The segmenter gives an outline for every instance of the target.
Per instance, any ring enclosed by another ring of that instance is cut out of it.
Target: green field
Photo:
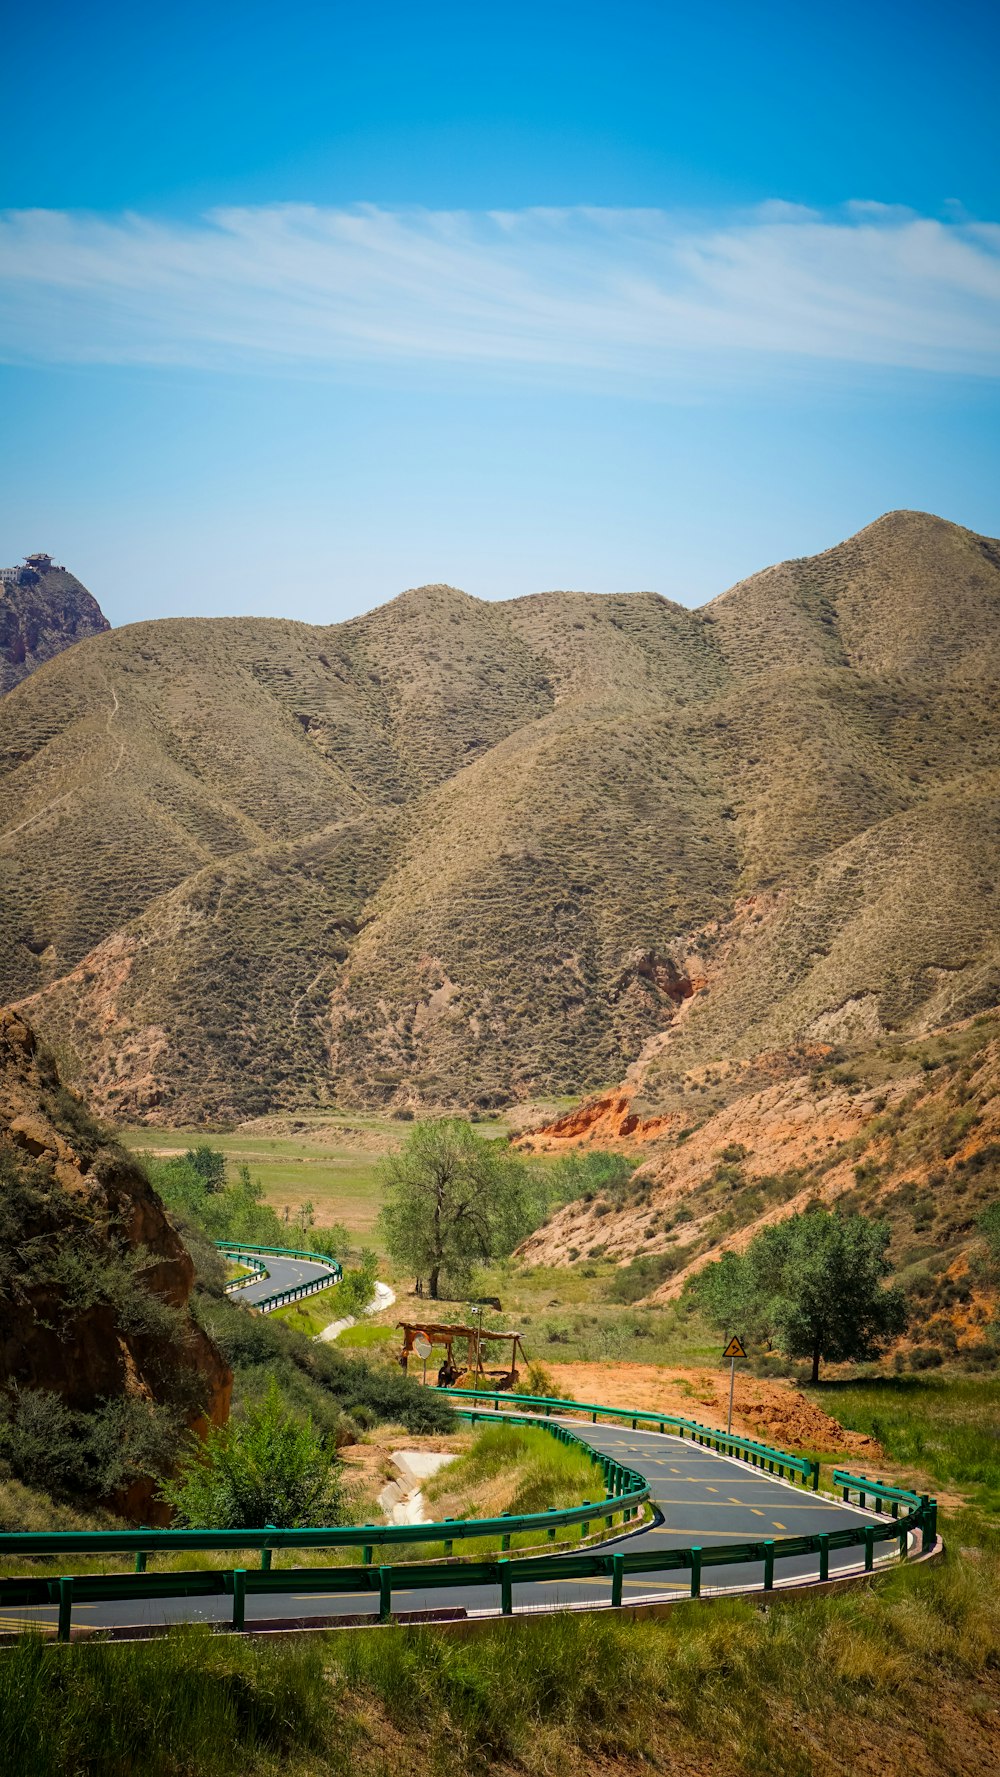
[[[394,1120],[362,1116],[317,1119],[313,1128],[285,1136],[262,1134],[250,1128],[219,1134],[192,1127],[163,1128],[129,1127],[119,1130],[121,1140],[133,1151],[165,1157],[206,1142],[225,1154],[230,1171],[245,1163],[262,1186],[266,1200],[282,1214],[287,1207],[291,1218],[304,1203],[312,1202],[318,1227],[342,1223],[352,1236],[369,1244],[380,1203],[377,1169],[381,1156],[405,1138],[406,1126]]]
[[[126,1126],[117,1131],[122,1142],[134,1152],[168,1157],[205,1143],[225,1154],[230,1173],[244,1163],[261,1183],[266,1201],[291,1219],[303,1204],[312,1203],[317,1227],[341,1223],[359,1244],[378,1245],[373,1228],[382,1201],[377,1171],[380,1159],[405,1140],[410,1124],[399,1119],[362,1114],[327,1114],[294,1117],[294,1130],[286,1134],[263,1132],[251,1125],[222,1133],[191,1126],[166,1127]],[[500,1117],[481,1121],[481,1133],[503,1137],[509,1129]]]

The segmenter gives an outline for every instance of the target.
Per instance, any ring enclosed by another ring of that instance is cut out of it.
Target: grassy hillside
[[[0,705],[0,765],[10,789],[0,845],[0,995],[24,1002],[67,1070],[103,1108],[129,1120],[239,1119],[279,1107],[498,1106],[526,1096],[579,1093],[616,1079],[641,1056],[645,1109],[671,1112],[691,1069],[796,1044],[917,1033],[1000,1000],[996,874],[1000,729],[996,708],[1000,545],[921,513],[894,513],[825,555],[768,569],[695,613],[648,593],[604,597],[560,591],[489,606],[447,587],[423,587],[360,619],[326,629],[270,619],[170,620],[97,636],[43,667]]]

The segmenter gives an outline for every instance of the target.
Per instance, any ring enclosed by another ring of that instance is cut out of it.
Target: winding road
[[[267,1266],[268,1276],[243,1286],[232,1294],[232,1299],[251,1307],[286,1290],[291,1290],[323,1280],[332,1282],[329,1266],[294,1257],[287,1257],[269,1253],[262,1255]]]
[[[668,1433],[633,1431],[615,1424],[601,1425],[568,1420],[593,1447],[642,1472],[649,1482],[656,1521],[633,1532],[611,1536],[607,1543],[631,1551],[672,1549],[831,1532],[878,1522],[877,1515],[828,1499]],[[86,1628],[196,1620],[228,1623],[233,1609],[229,1598],[179,1598],[75,1604],[73,1621]],[[247,1622],[377,1617],[378,1597],[369,1590],[328,1595],[296,1593],[294,1571],[290,1571],[288,1592],[246,1597]],[[401,1613],[425,1610],[462,1616],[499,1611],[500,1593],[498,1585],[421,1590],[420,1567],[414,1565],[412,1587],[397,1579],[393,1584],[393,1609]],[[603,1578],[519,1582],[514,1591],[514,1612],[609,1603],[610,1580]],[[689,1576],[680,1572],[627,1577],[624,1586],[625,1603],[670,1599],[688,1594]],[[762,1562],[705,1571],[702,1594],[762,1585]],[[779,1586],[818,1578],[818,1556],[805,1555],[781,1561]],[[859,1549],[830,1551],[830,1577],[859,1569]],[[41,1623],[56,1621],[55,1607],[1,1611],[0,1616]]]

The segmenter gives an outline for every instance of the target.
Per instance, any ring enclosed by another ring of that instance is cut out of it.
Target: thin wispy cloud
[[[0,353],[9,361],[250,369],[410,363],[581,373],[660,385],[741,370],[759,374],[788,360],[992,376],[1000,373],[1000,226],[954,217],[943,221],[863,200],[823,214],[778,202],[722,220],[657,211],[583,208],[481,213],[290,206],[218,209],[195,222],[40,211],[11,212],[0,218]]]

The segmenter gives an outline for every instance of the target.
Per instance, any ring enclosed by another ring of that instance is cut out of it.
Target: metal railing
[[[224,1292],[228,1295],[236,1293],[249,1285],[267,1278],[270,1274],[262,1259],[245,1254],[241,1258],[241,1263],[251,1268],[247,1275],[233,1279],[224,1286]],[[224,1248],[219,1248],[225,1252],[227,1257],[236,1257]]]
[[[517,1558],[509,1555],[511,1535],[544,1531],[552,1539],[560,1526],[581,1524],[584,1536],[600,1517],[609,1531],[618,1515],[624,1528],[649,1496],[649,1485],[639,1472],[619,1464],[557,1420],[504,1412],[502,1423],[544,1427],[560,1441],[580,1445],[603,1471],[607,1493],[603,1500],[542,1513],[411,1526],[322,1527],[313,1529],[119,1531],[115,1532],[0,1533],[0,1555],[135,1552],[134,1574],[29,1575],[0,1580],[0,1607],[58,1606],[58,1639],[69,1639],[73,1604],[232,1596],[232,1629],[244,1629],[246,1597],[273,1594],[378,1594],[380,1622],[391,1617],[393,1593],[500,1586],[501,1614],[512,1615],[514,1584],[608,1578],[611,1607],[620,1607],[627,1575],[688,1574],[687,1597],[701,1597],[705,1569],[760,1565],[764,1592],[773,1591],[778,1562],[818,1555],[818,1580],[830,1578],[830,1552],[857,1549],[865,1552],[861,1572],[874,1572],[876,1546],[893,1541],[900,1560],[907,1559],[911,1536],[919,1535],[924,1548],[936,1540],[936,1502],[928,1497],[835,1469],[834,1480],[848,1502],[853,1492],[893,1511],[884,1521],[811,1535],[662,1550],[596,1550]],[[149,1556],[159,1550],[260,1549],[260,1570],[229,1569],[149,1573],[145,1567]],[[586,1410],[628,1420],[650,1419],[662,1430],[669,1424],[692,1428],[723,1455],[739,1443],[777,1459],[792,1479],[801,1469],[801,1459],[668,1416],[589,1405]],[[273,1569],[272,1554],[282,1548],[359,1547],[363,1550],[361,1566]],[[441,1541],[445,1560],[377,1565],[372,1559],[377,1546]],[[451,1560],[455,1540],[492,1535],[501,1536],[501,1556],[482,1560]],[[492,1414],[459,1407],[456,1415],[473,1423],[495,1420]],[[494,1400],[493,1391],[441,1391],[476,1394]],[[571,1410],[581,1404],[550,1401],[549,1405]]]
[[[489,1401],[498,1413],[509,1407],[536,1409],[548,1418],[555,1412],[589,1415],[594,1424],[600,1418],[624,1421],[634,1430],[644,1427],[684,1437],[724,1455],[737,1458],[779,1477],[797,1480],[817,1491],[819,1484],[819,1463],[804,1457],[797,1457],[751,1439],[720,1431],[689,1419],[649,1410],[634,1410],[560,1398],[517,1394],[485,1389],[442,1388],[436,1391],[453,1397]]]
[[[277,1290],[251,1304],[258,1312],[267,1313],[329,1288],[343,1280],[343,1270],[339,1261],[327,1254],[275,1247],[266,1247],[235,1241],[216,1241],[216,1248],[230,1258],[261,1266],[264,1278],[271,1275],[262,1262],[265,1258],[293,1258],[303,1260],[325,1268],[325,1274],[317,1279],[283,1290]],[[231,1293],[260,1278],[235,1281],[226,1292]]]

